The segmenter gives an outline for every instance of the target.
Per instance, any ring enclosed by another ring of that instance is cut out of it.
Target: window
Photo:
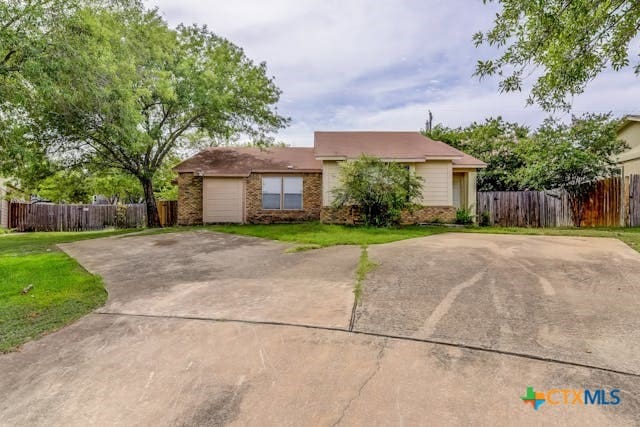
[[[283,209],[302,209],[302,199],[303,185],[302,178],[298,177],[283,177]]]
[[[272,210],[276,209],[293,210],[302,210],[303,181],[302,177],[264,177],[262,188],[262,208]]]

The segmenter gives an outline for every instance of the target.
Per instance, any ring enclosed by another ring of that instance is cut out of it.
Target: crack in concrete
[[[333,425],[335,427],[340,424],[342,420],[353,403],[356,400],[361,396],[362,392],[366,386],[376,375],[379,371],[381,367],[381,362],[386,345],[386,340],[383,342],[376,358],[376,366],[372,373],[362,383],[354,397],[349,400],[343,409],[341,414]]]
[[[351,331],[345,328],[271,321],[246,320],[242,319],[218,318],[191,316],[146,314],[117,312],[96,311],[92,314],[102,315],[135,317],[201,321],[238,323],[254,325],[279,326],[330,331],[331,331],[404,341],[408,341],[438,345],[474,351],[478,351],[545,362],[558,364],[575,367],[590,369],[638,378],[640,378],[640,373],[622,371],[610,368],[569,361],[531,354],[512,351],[495,349],[481,346],[427,338],[422,338],[354,330]]]

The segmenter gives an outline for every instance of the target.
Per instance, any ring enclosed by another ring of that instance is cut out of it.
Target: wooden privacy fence
[[[630,226],[640,226],[640,175],[631,175],[625,178],[624,195],[624,200],[629,202],[627,203],[628,208],[623,211],[624,222]]]
[[[534,227],[566,227],[575,225],[572,219],[568,196],[565,191],[548,191],[477,192],[477,213],[480,217],[485,211],[489,216],[489,224],[503,226]],[[640,175],[631,175],[623,179],[619,177],[609,178],[598,182],[586,201],[581,226],[599,227],[630,226],[640,226]]]
[[[477,192],[477,204],[478,216],[487,211],[489,215],[489,221],[491,225],[526,227],[560,227],[573,225],[570,212],[568,198],[565,192],[523,191],[508,191],[504,192]]]
[[[112,205],[51,204],[10,203],[9,228],[13,228],[19,231],[77,231],[98,230],[117,226],[123,228],[137,228],[145,226],[145,204],[136,204],[120,206]]]
[[[157,206],[160,219],[161,226],[172,226],[177,224],[177,201],[158,201]]]

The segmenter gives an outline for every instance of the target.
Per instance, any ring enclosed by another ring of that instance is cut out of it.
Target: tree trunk
[[[153,190],[153,184],[151,178],[143,177],[139,178],[143,188],[145,199],[146,207],[147,227],[152,228],[157,228],[161,227],[161,225],[156,202]]]

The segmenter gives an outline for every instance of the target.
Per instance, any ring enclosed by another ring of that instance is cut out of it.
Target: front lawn
[[[244,225],[222,225],[210,226],[206,228],[215,231],[252,236],[301,244],[303,248],[322,247],[336,245],[367,245],[392,242],[394,241],[448,232],[543,235],[594,237],[605,237],[616,238],[624,242],[632,248],[640,252],[640,228],[544,228],[468,227],[461,228],[449,227],[425,227],[415,226],[392,228],[374,228],[331,225],[316,223],[303,223],[301,224]]]
[[[208,226],[207,229],[234,234],[245,235],[306,245],[313,247],[323,247],[337,245],[365,245],[385,243],[406,239],[436,234],[452,230],[444,227],[420,227],[416,226],[393,228],[381,228],[355,227],[323,224],[315,222],[296,224],[244,225],[222,225]]]
[[[11,351],[26,341],[37,338],[46,333],[57,329],[75,320],[105,303],[107,295],[100,278],[87,272],[74,260],[56,248],[56,243],[61,243],[120,234],[129,231],[113,231],[87,232],[70,233],[64,232],[9,234],[0,235],[0,352]],[[29,285],[34,286],[26,295],[21,291]]]

